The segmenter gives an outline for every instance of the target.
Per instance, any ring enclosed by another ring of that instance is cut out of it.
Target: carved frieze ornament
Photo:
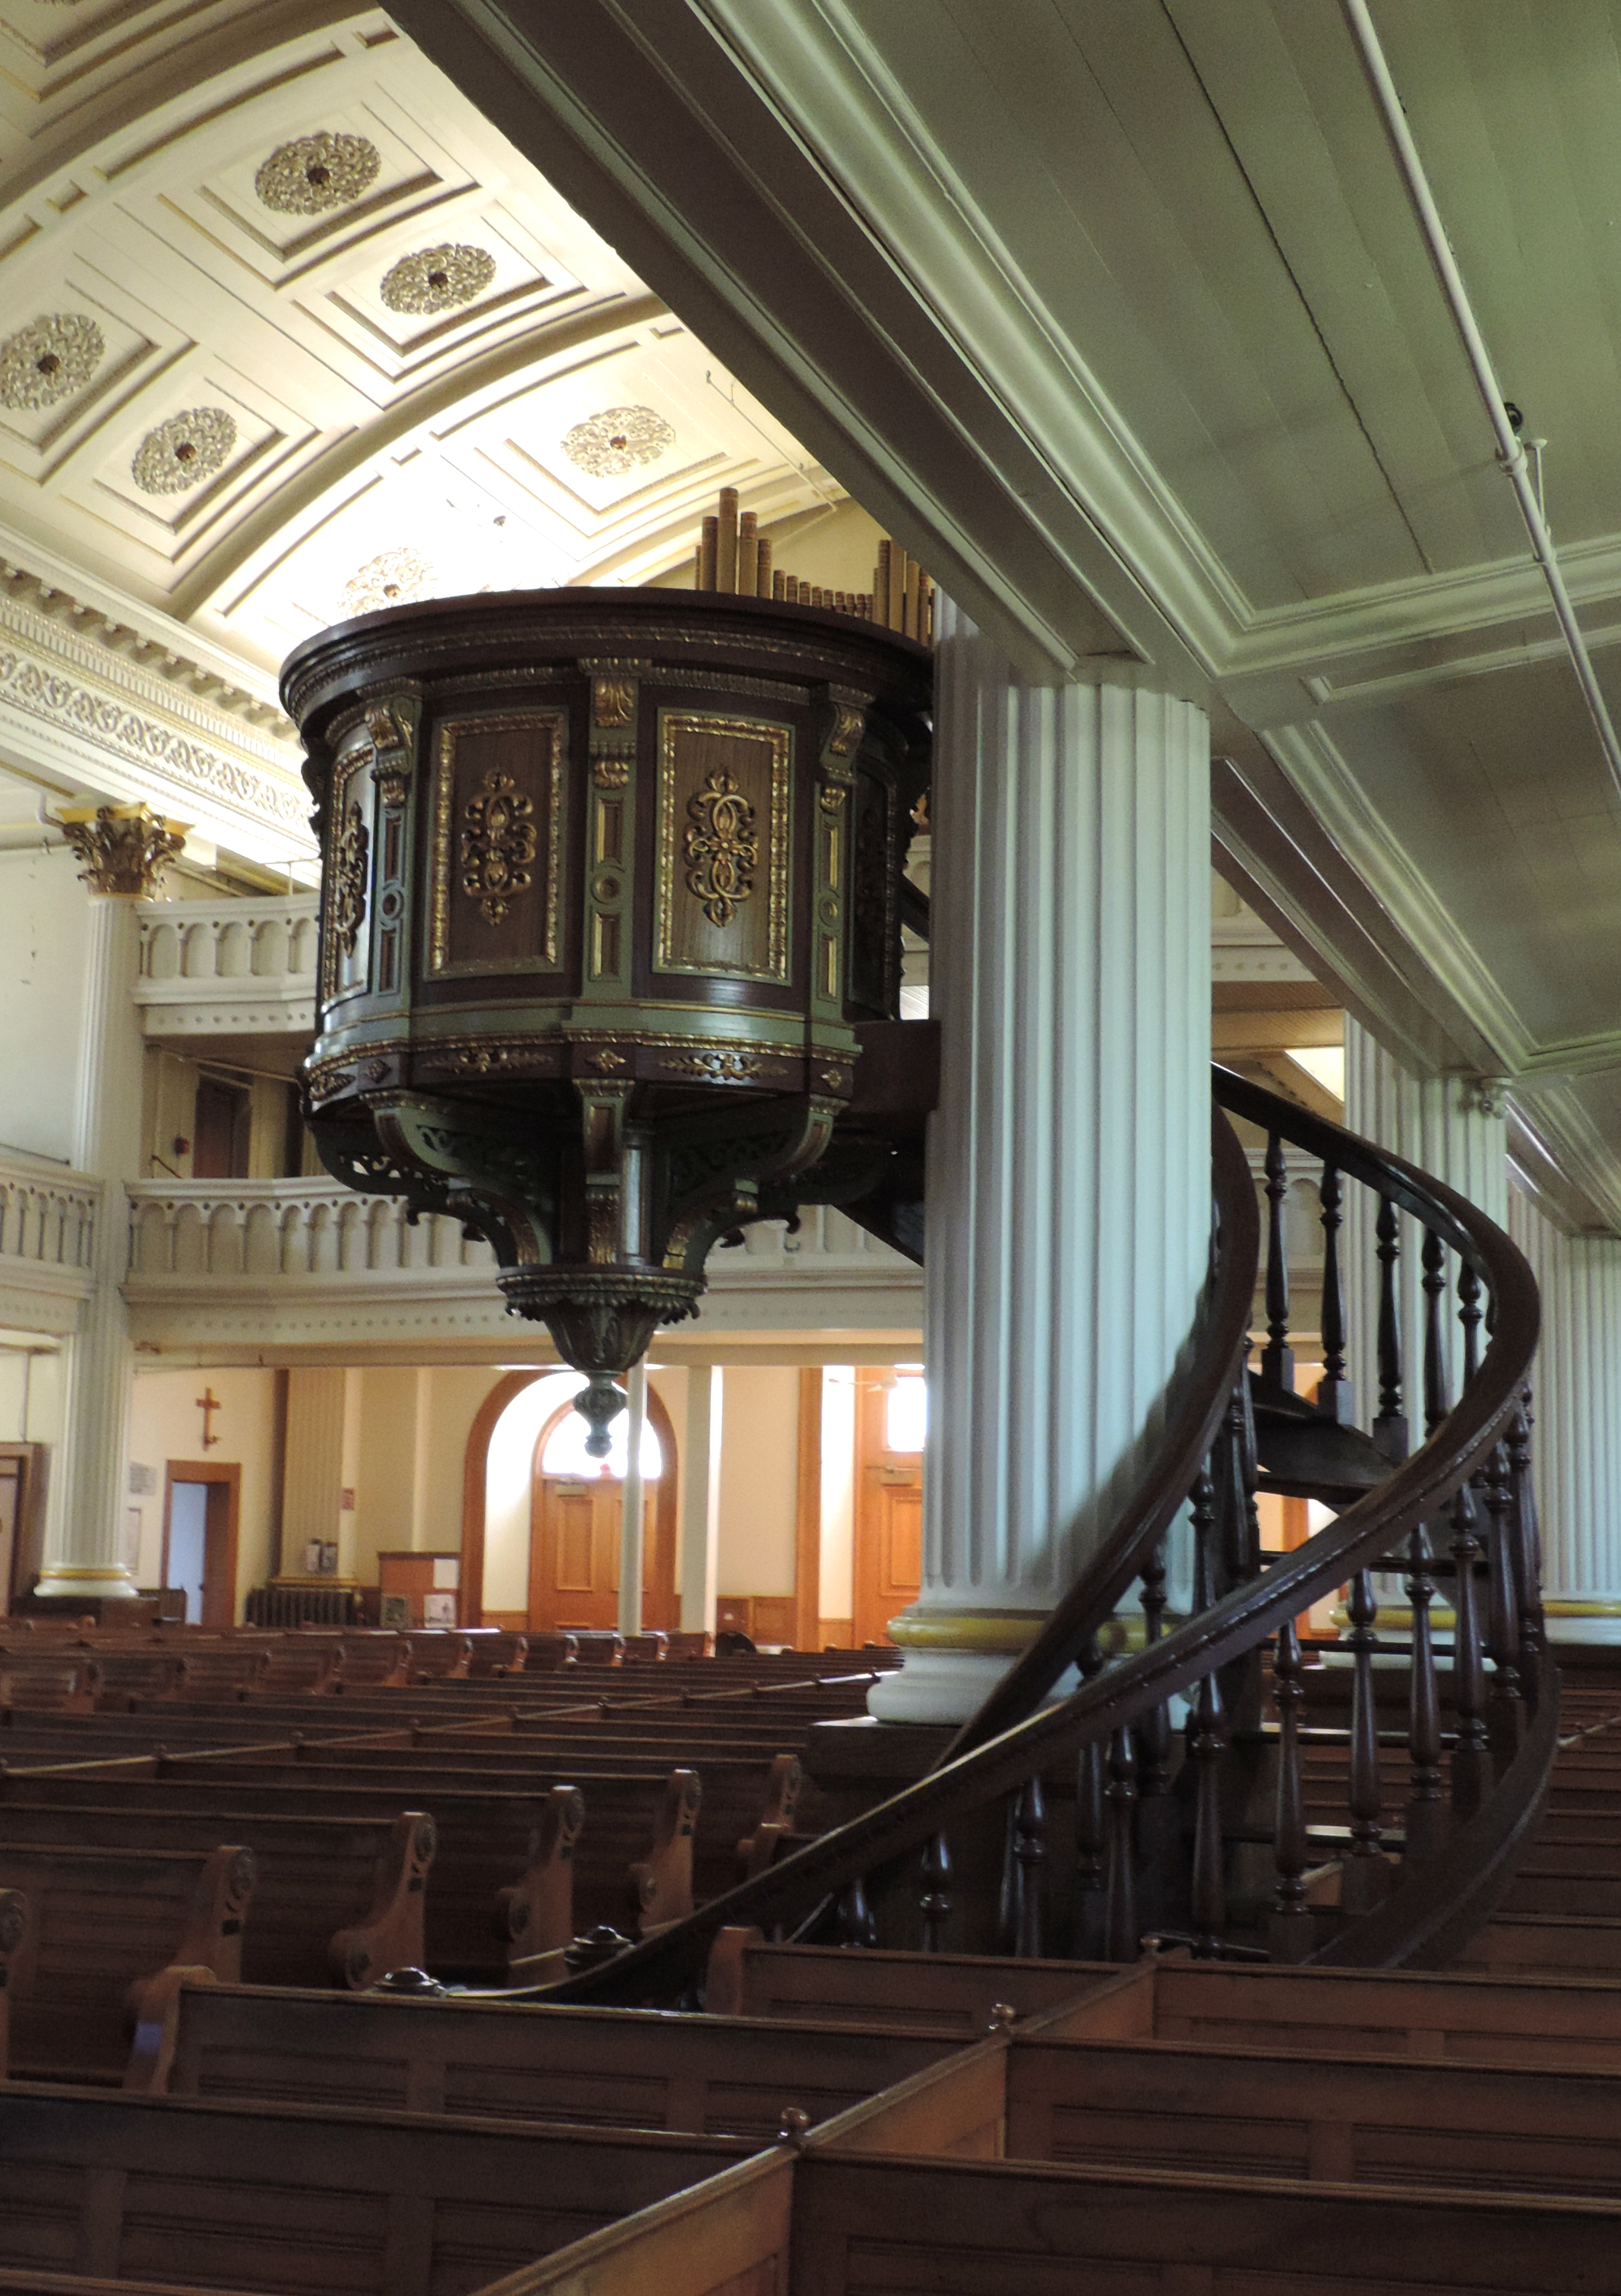
[[[73,394],[91,380],[105,354],[105,342],[100,329],[84,314],[61,313],[40,317],[0,342],[0,404],[17,411],[38,411]]]
[[[547,1324],[564,1359],[584,1374],[588,1448],[605,1454],[624,1376],[658,1328],[697,1313],[710,1248],[737,1227],[825,1201],[894,1226],[888,1207],[918,1201],[922,1181],[882,1093],[885,1061],[901,1057],[899,888],[913,808],[926,782],[933,664],[922,647],[876,626],[808,618],[768,598],[695,599],[684,592],[582,589],[419,602],[347,623],[301,645],[284,669],[284,701],[304,735],[326,868],[317,1036],[304,1077],[314,1135],[326,1168],[348,1184],[453,1215],[491,1243],[510,1312]],[[875,1114],[852,1103],[870,1075]]]
[[[152,898],[160,885],[164,865],[183,850],[189,824],[154,815],[144,804],[69,808],[55,816],[82,866],[78,876],[97,894],[129,898]]]

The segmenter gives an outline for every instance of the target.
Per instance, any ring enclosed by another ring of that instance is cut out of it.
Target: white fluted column
[[[1621,1239],[1568,1237],[1516,1189],[1510,1195],[1510,1232],[1533,1265],[1542,1298],[1542,1334],[1533,1372],[1533,1472],[1542,1533],[1544,1602],[1551,1639],[1621,1643]]]
[[[1404,1159],[1457,1191],[1500,1226],[1507,1226],[1509,1192],[1505,1110],[1502,1093],[1458,1075],[1419,1079],[1403,1069],[1348,1014],[1345,1025],[1345,1121],[1347,1128]],[[1345,1265],[1351,1367],[1358,1423],[1366,1429],[1379,1407],[1376,1349],[1379,1291],[1374,1227],[1377,1202],[1370,1190],[1354,1185],[1346,1189]],[[1406,1414],[1413,1448],[1424,1437],[1423,1349],[1424,1309],[1419,1255],[1422,1239],[1414,1219],[1402,1216],[1397,1288]],[[1457,1321],[1457,1259],[1446,1253],[1443,1320],[1449,1398],[1457,1401],[1463,1374],[1462,1332]]]
[[[942,1025],[942,1095],[930,1131],[925,1349],[930,1393],[925,1470],[924,1583],[918,1601],[892,1628],[906,1660],[871,1693],[872,1710],[885,1718],[957,1722],[971,1712],[1076,1576],[1144,1459],[1163,1396],[1189,1332],[1206,1267],[1209,1233],[1209,753],[1207,719],[1197,707],[1126,682],[1029,685],[956,608],[941,600],[936,666],[931,1004]]]
[[[138,964],[138,931],[133,898],[93,895],[88,901],[89,958],[76,1094],[74,1161],[105,1183],[93,1260],[95,1285],[69,1352],[64,1439],[38,1593],[45,1595],[127,1596],[137,1591],[128,1534],[128,1436],[135,1357],[121,1287],[128,1259],[128,1223],[125,1184],[140,1177],[144,1045],[132,993]]]

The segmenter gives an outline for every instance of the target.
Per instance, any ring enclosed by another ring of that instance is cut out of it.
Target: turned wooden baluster
[[[950,1889],[953,1869],[945,1834],[937,1833],[926,1845],[922,1864],[925,1891],[919,1902],[922,1919],[923,1951],[930,1954],[942,1952],[945,1926],[952,1907]]]
[[[1298,1638],[1292,1620],[1279,1630],[1272,1669],[1274,1695],[1280,1723],[1274,1858],[1277,1877],[1268,1941],[1273,1961],[1297,1964],[1312,1950],[1314,1939],[1304,1876],[1310,1857],[1304,1803],[1299,1740],[1305,1699]]]
[[[1172,1725],[1167,1706],[1163,1701],[1148,1710],[1137,1726],[1140,1792],[1143,1801],[1156,1800],[1169,1794],[1171,1784]],[[1151,1647],[1162,1637],[1168,1599],[1166,1551],[1163,1541],[1154,1551],[1142,1570],[1140,1605],[1143,1612],[1145,1647]]]
[[[858,1877],[847,1884],[839,1894],[835,1915],[839,1944],[850,1948],[871,1949],[877,1945],[877,1925],[867,1899],[864,1879]]]
[[[1371,1439],[1381,1454],[1394,1464],[1405,1460],[1409,1447],[1409,1431],[1404,1403],[1400,1315],[1397,1305],[1397,1278],[1400,1259],[1400,1216],[1393,1200],[1383,1197],[1376,1222],[1377,1255],[1379,1265],[1379,1299],[1377,1331],[1377,1343],[1379,1406],[1371,1427]]]
[[[1434,1230],[1426,1229],[1421,1251],[1421,1286],[1425,1298],[1423,1382],[1426,1433],[1432,1432],[1449,1412],[1448,1382],[1442,1328],[1441,1301],[1445,1292],[1444,1246],[1441,1238]]]
[[[1461,1265],[1458,1281],[1459,1320],[1463,1331],[1464,1356],[1463,1384],[1466,1390],[1477,1374],[1479,1358],[1479,1335],[1482,1320],[1481,1298],[1481,1279],[1474,1267],[1466,1261]]]
[[[1452,1509],[1452,1558],[1454,1565],[1452,1699],[1456,1722],[1452,1770],[1452,1802],[1455,1812],[1467,1818],[1477,1810],[1489,1777],[1484,1669],[1474,1570],[1482,1551],[1476,1526],[1475,1496],[1467,1483],[1458,1492]]]
[[[1268,1340],[1262,1351],[1260,1374],[1263,1383],[1272,1389],[1294,1391],[1294,1357],[1288,1346],[1289,1294],[1283,1210],[1288,1185],[1287,1165],[1281,1136],[1275,1132],[1270,1134],[1264,1160],[1265,1192],[1268,1201],[1268,1251],[1265,1286]]]
[[[1195,1767],[1195,1828],[1190,1911],[1197,1954],[1204,1957],[1215,1954],[1226,1918],[1224,1858],[1220,1802],[1221,1765],[1227,1738],[1220,1686],[1214,1672],[1203,1677],[1195,1693],[1189,1721],[1189,1751]],[[1195,1551],[1194,1613],[1207,1611],[1215,1599],[1215,1488],[1206,1470],[1195,1481],[1190,1503]]]
[[[1247,1375],[1240,1375],[1224,1415],[1219,1449],[1222,1480],[1222,1511],[1226,1525],[1225,1562],[1228,1586],[1253,1579],[1260,1569],[1260,1529],[1255,1500],[1257,1472],[1254,1417]]]
[[[1378,1646],[1374,1628],[1378,1610],[1370,1570],[1357,1571],[1351,1581],[1347,1644],[1353,1653],[1353,1686],[1349,1754],[1350,1855],[1342,1874],[1342,1905],[1348,1912],[1363,1913],[1383,1895],[1387,1873],[1380,1856],[1381,1811],[1378,1710],[1373,1654]]]
[[[1446,1821],[1443,1786],[1439,1685],[1430,1612],[1436,1589],[1428,1535],[1422,1524],[1414,1530],[1409,1545],[1409,1575],[1403,1584],[1411,1608],[1409,1750],[1411,1767],[1410,1794],[1405,1815],[1406,1861],[1411,1864],[1434,1855],[1444,1838]]]
[[[1324,1249],[1321,1319],[1324,1366],[1317,1394],[1318,1409],[1341,1425],[1351,1425],[1354,1419],[1354,1390],[1346,1375],[1346,1343],[1340,1260],[1339,1236],[1343,1220],[1343,1183],[1338,1170],[1325,1163],[1320,1190]]]
[[[1137,1800],[1136,1756],[1131,1729],[1123,1726],[1113,1733],[1110,1743],[1107,1794],[1109,1833],[1107,1951],[1108,1959],[1119,1961],[1135,1960],[1141,1937],[1137,1915],[1135,1818]]]
[[[1082,1744],[1077,1758],[1075,1831],[1075,1874],[1071,1947],[1074,1958],[1103,1958],[1107,1930],[1107,1835],[1105,1792],[1105,1751],[1100,1740]],[[1090,1680],[1100,1669],[1104,1660],[1097,1636],[1090,1636],[1077,1663],[1082,1680]],[[1013,1935],[1011,1831],[1000,1928],[1005,1939]]]
[[[1039,1777],[1029,1780],[1019,1794],[1014,1811],[1011,1846],[1013,1893],[1011,1951],[1016,1958],[1041,1958],[1042,1948],[1041,1870],[1046,1856],[1046,1820],[1043,1791]]]
[[[1518,1582],[1521,1648],[1521,1686],[1529,1693],[1536,1684],[1544,1639],[1541,1581],[1541,1550],[1532,1468],[1531,1426],[1531,1390],[1526,1386],[1510,1422],[1508,1440],[1513,1512],[1513,1544]]]
[[[1511,1710],[1520,1699],[1520,1634],[1513,1548],[1513,1510],[1509,1459],[1504,1444],[1495,1446],[1484,1474],[1485,1503],[1489,1522],[1487,1648],[1493,1668],[1493,1700],[1499,1707],[1509,1706],[1510,1713],[1498,1723],[1505,1742],[1500,1751],[1509,1752],[1517,1740],[1518,1726]]]

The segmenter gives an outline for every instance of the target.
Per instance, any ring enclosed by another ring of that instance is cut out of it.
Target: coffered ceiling
[[[610,248],[378,10],[0,0],[0,521],[19,548],[41,543],[267,672],[312,628],[392,599],[491,587],[644,578],[690,552],[702,507],[728,482],[767,521],[810,509],[837,490]]]

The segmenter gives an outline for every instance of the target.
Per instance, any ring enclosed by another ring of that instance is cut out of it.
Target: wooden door
[[[176,1485],[203,1485],[206,1489],[200,1624],[213,1631],[229,1631],[235,1623],[240,1505],[241,1464],[233,1463],[169,1461],[166,1475],[162,1574],[166,1587],[169,1581],[173,1495]]]
[[[199,1078],[195,1100],[193,1149],[193,1177],[198,1178],[227,1178],[246,1177],[248,1172],[251,1098],[245,1088],[207,1075]]]
[[[0,1457],[0,1614],[9,1611],[11,1595],[14,1586],[20,1538],[22,1523],[26,1464],[21,1456]]]
[[[528,1624],[536,1632],[566,1631],[574,1628],[608,1629],[617,1628],[623,1485],[617,1478],[579,1478],[541,1475],[535,1479],[532,1504]],[[647,1486],[644,1500],[644,1624],[656,1624],[656,1528],[658,1486]]]
[[[857,1423],[858,1465],[854,1545],[853,1635],[856,1644],[888,1642],[888,1622],[916,1599],[920,1590],[922,1570],[922,1459],[920,1450],[893,1448],[889,1436],[889,1389],[882,1374],[858,1374]]]

